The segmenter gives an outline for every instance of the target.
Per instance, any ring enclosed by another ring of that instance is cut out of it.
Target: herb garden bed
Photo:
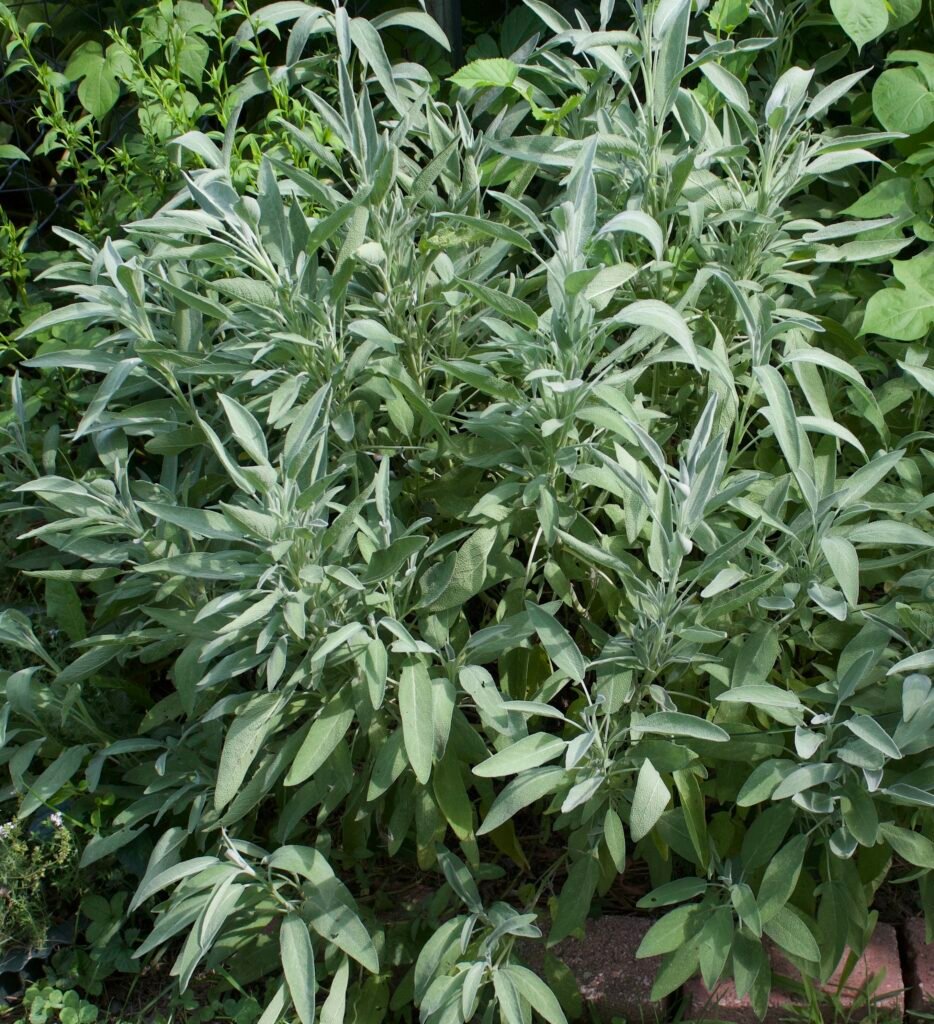
[[[0,639],[10,653],[0,718],[14,890],[0,911],[4,933],[24,942],[23,907],[77,920],[78,940],[53,958],[49,983],[29,990],[65,1023],[149,964],[171,979],[136,1019],[176,1013],[243,1024],[561,1024],[580,1007],[553,953],[563,950],[593,997],[660,1014],[672,999],[733,992],[728,1017],[824,1013],[819,996],[851,949],[859,988],[850,1007],[826,997],[831,1016],[852,1016],[872,997],[876,950],[890,965],[881,989],[900,1015],[899,953],[873,906],[934,920],[932,61],[913,3],[603,2],[585,14],[532,1],[497,42],[451,75],[439,27],[421,10],[388,10],[371,19],[291,1],[237,9],[161,2],[106,48],[85,46],[67,76],[88,113],[76,127],[63,112],[71,95],[30,50],[37,31],[8,21],[14,72],[34,75],[51,148],[71,139],[64,161],[81,186],[82,214],[59,238],[61,247],[31,276],[18,227],[9,225],[11,316],[21,321],[7,356],[8,407],[0,441],[11,578]],[[95,134],[122,94],[135,96],[133,144],[160,155],[143,171]],[[62,848],[56,881],[38,895],[36,866]],[[893,46],[887,69],[870,73],[868,51],[884,36]],[[785,1002],[772,975],[799,974],[799,999]],[[653,924],[590,911],[634,908],[654,914]],[[811,29],[822,25],[838,44],[813,53]],[[96,236],[94,203],[108,208],[111,226]],[[926,999],[927,974],[913,964],[913,987]]]

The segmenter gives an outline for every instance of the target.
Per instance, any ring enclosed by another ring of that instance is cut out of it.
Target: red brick
[[[905,989],[901,967],[898,939],[894,928],[887,924],[877,924],[869,944],[855,965],[839,995],[846,1006],[850,1006],[864,994],[869,981],[878,975],[885,975],[874,991],[873,1004],[879,1011],[902,1018],[905,1006]],[[825,991],[836,993],[839,985],[848,952],[832,976],[823,987]],[[865,1015],[865,1010],[861,1008],[857,1016]]]
[[[845,953],[837,969],[822,989],[828,993],[836,994],[846,1008],[854,1007],[850,1019],[856,1020],[866,1015],[866,1007],[860,1004],[867,982],[877,974],[884,975],[873,996],[874,1005],[880,1010],[900,1019],[904,1011],[904,990],[896,932],[890,925],[878,924],[868,946],[851,971],[844,987],[837,992],[849,952]],[[684,992],[688,1005],[688,1015],[693,1019],[717,1019],[739,1024],[756,1024],[757,1020],[747,999],[739,999],[732,981],[720,983],[712,997],[699,978],[694,978],[685,986]],[[773,984],[764,1024],[776,1024],[787,1019],[789,1010],[797,1000],[794,996],[781,990],[777,985],[775,976],[797,977],[797,970],[773,945],[767,944],[773,972]],[[826,1008],[828,1020],[833,1017],[829,1004]]]
[[[908,986],[908,1005],[913,1012],[934,1013],[934,944],[927,943],[924,920],[917,918],[908,922],[905,928],[904,937],[905,941],[904,950],[906,966],[906,982]]]
[[[731,1024],[760,1024],[747,998],[738,997],[733,980],[720,982],[712,996],[700,978],[695,976],[682,989],[686,1005],[685,1016],[691,1020],[708,1020],[725,1021]],[[773,985],[770,993],[768,1009],[763,1024],[780,1024],[787,1019],[791,998]]]
[[[629,1022],[654,1021],[664,1018],[665,1003],[651,1001],[650,992],[661,958],[635,959],[635,952],[653,921],[642,917],[615,915],[588,920],[583,940],[568,938],[550,949],[550,953],[567,965],[576,980],[582,997],[602,1020],[609,1021],[612,1016],[623,1017]],[[522,953],[532,969],[540,972],[544,951],[543,943],[523,944]]]

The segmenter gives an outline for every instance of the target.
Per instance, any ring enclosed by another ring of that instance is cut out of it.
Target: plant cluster
[[[153,211],[177,190],[185,163],[199,163],[203,154],[189,147],[187,133],[207,122],[231,129],[231,174],[241,188],[251,181],[262,153],[277,153],[301,167],[309,151],[291,145],[292,135],[278,126],[285,117],[296,131],[307,131],[327,141],[327,130],[295,95],[308,81],[327,93],[332,58],[325,47],[309,55],[276,49],[276,18],[256,21],[245,0],[234,3],[162,0],[125,13],[104,35],[90,34],[65,15],[49,24],[27,19],[35,11],[15,12],[0,4],[0,29],[5,35],[4,81],[9,96],[0,123],[0,140],[10,139],[0,146],[0,173],[10,194],[30,197],[0,213],[8,294],[0,313],[18,326],[46,308],[50,296],[30,278],[55,255],[27,250],[36,230],[58,222],[100,242],[126,221]],[[310,23],[305,37],[314,40],[322,31]],[[22,222],[30,205],[39,221]]]
[[[10,821],[0,825],[0,950],[14,944],[36,947],[43,946],[50,925],[58,913],[69,908],[78,889],[76,870],[78,853],[73,835],[65,824],[61,814],[54,812],[31,831],[19,821]]]
[[[63,804],[81,837],[81,869],[89,879],[116,865],[134,894],[97,903],[93,947],[121,960],[124,923],[145,922],[135,958],[164,960],[180,991],[214,972],[263,997],[259,1023],[404,1019],[416,1009],[423,1024],[563,1022],[580,1001],[555,970],[544,981],[524,960],[530,942],[555,946],[613,898],[620,876],[646,878],[637,906],[657,916],[638,954],[664,957],[652,992],[661,999],[698,972],[709,988],[725,977],[764,1015],[772,982],[764,939],[780,947],[811,986],[871,936],[880,888],[908,884],[934,926],[934,645],[930,341],[934,312],[931,198],[934,57],[900,42],[927,30],[919,4],[656,0],[566,16],[541,0],[525,0],[528,13],[442,85],[423,63],[391,59],[383,29],[444,41],[424,10],[392,11],[373,20],[300,2],[243,9],[233,40],[244,49],[274,30],[289,69],[306,68],[325,86],[291,91],[259,56],[256,75],[276,96],[277,144],[243,170],[236,116],[204,131],[197,107],[148,139],[154,150],[170,136],[200,164],[178,172],[178,193],[102,240],[60,229],[71,249],[44,272],[59,300],[16,336],[29,355],[11,375],[0,452],[22,575],[43,596],[56,632],[22,606],[0,612],[0,639],[19,659],[3,679],[2,752],[19,823]],[[82,103],[104,102],[147,68],[148,48],[117,33],[109,47],[77,53]],[[794,45],[798,28],[837,17],[840,47],[806,61]],[[899,40],[882,72],[870,77],[858,51],[882,37]],[[188,17],[185,1],[151,9],[145,18]],[[212,52],[206,22],[185,62]],[[184,111],[187,85],[159,101]]]
[[[40,983],[32,986],[25,992],[24,1005],[28,1011],[28,1024],[94,1024],[98,1019],[98,1009],[90,1003],[82,999],[74,989],[62,990],[48,983]]]

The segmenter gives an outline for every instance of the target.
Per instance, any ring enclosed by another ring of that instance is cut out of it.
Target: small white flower
[[[63,815],[59,812],[53,812],[50,816],[50,820],[55,828],[63,828]]]

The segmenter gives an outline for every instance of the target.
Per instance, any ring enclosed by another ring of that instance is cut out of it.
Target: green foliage
[[[178,189],[185,167],[218,166],[222,148],[195,131],[209,120],[215,127],[214,140],[223,140],[229,172],[240,187],[253,180],[262,154],[274,155],[308,170],[317,166],[317,156],[306,147],[293,145],[293,132],[308,133],[327,144],[330,132],[313,111],[295,98],[308,83],[327,96],[333,85],[327,48],[317,48],[322,29],[311,24],[286,54],[274,54],[276,23],[253,22],[246,4],[198,3],[193,0],[159,0],[113,28],[103,38],[86,38],[86,33],[58,42],[67,58],[61,66],[44,57],[43,43],[66,27],[27,20],[31,7],[14,13],[0,3],[0,28],[7,35],[4,78],[11,94],[21,96],[10,104],[0,135],[35,140],[28,154],[13,145],[0,149],[0,160],[13,161],[7,180],[22,193],[54,196],[54,205],[37,200],[36,218],[56,222],[100,242],[127,220],[154,211]],[[36,271],[55,254],[23,256],[17,230],[4,216],[4,270],[12,300],[0,305],[0,315],[19,327],[47,309],[53,297],[36,280]],[[281,118],[289,118],[291,131],[280,126]],[[243,105],[249,104],[250,119],[243,117]],[[9,216],[23,215],[11,205]]]
[[[81,998],[75,989],[63,990],[48,983],[41,983],[30,986],[25,993],[24,1004],[28,1011],[28,1024],[94,1024],[98,1019],[98,1008]]]
[[[0,826],[0,948],[38,950],[45,942],[49,925],[71,904],[78,889],[76,870],[78,853],[73,835],[58,813],[29,830],[14,820]]]
[[[276,83],[322,64],[298,59],[316,35],[334,88],[305,91],[299,122],[244,174],[232,115],[224,135],[158,119],[186,105],[166,96],[150,132],[197,156],[174,199],[101,241],[65,231],[72,253],[49,270],[65,303],[33,319],[15,340],[31,352],[11,380],[2,451],[24,570],[64,639],[56,649],[20,606],[0,613],[0,638],[22,662],[4,677],[4,752],[21,820],[65,802],[87,837],[80,864],[90,874],[115,861],[137,880],[132,902],[87,906],[102,949],[130,914],[147,924],[136,958],[162,957],[181,991],[215,970],[267,994],[261,1024],[418,1014],[428,1022],[564,1020],[580,1002],[548,959],[545,983],[522,962],[526,943],[573,936],[631,864],[650,879],[639,906],[659,912],[639,954],[664,957],[653,992],[660,999],[698,972],[710,988],[727,976],[764,1014],[772,980],[761,939],[771,939],[816,983],[871,934],[880,885],[917,882],[930,919],[934,734],[930,416],[930,142],[887,123],[920,124],[926,55],[896,51],[873,85],[860,66],[785,61],[776,26],[803,13],[721,2],[697,18],[686,0],[601,8],[591,26],[529,0],[540,26],[505,54],[485,52],[440,87],[419,64],[391,60],[380,31],[400,27],[436,40],[438,29],[420,10],[365,19],[291,2],[245,13],[223,54],[256,46],[256,72],[237,87],[275,95],[279,119],[298,113]],[[74,57],[89,107],[143,73],[152,53],[123,37]],[[903,28],[909,5],[860,12],[829,5],[857,47]],[[185,96],[214,30],[203,20],[173,80]],[[30,382],[64,380],[68,406],[40,406]],[[287,55],[275,74],[256,40],[281,36]],[[170,24],[162,5],[143,18],[143,37]],[[418,879],[433,895],[414,905],[405,888]],[[911,144],[904,169],[881,159]]]
[[[224,999],[212,990],[200,991],[197,1000],[189,992],[174,1000],[168,1015],[160,1010],[152,1011],[147,1007],[140,1012],[114,1015],[94,1001],[82,998],[79,992],[61,979],[39,981],[28,987],[23,996],[22,1007],[28,1015],[22,1019],[24,1024],[93,1024],[105,1020],[110,1024],[175,1024],[180,1020],[184,1024],[255,1024],[262,1012],[256,1000],[249,996],[228,996]],[[13,1019],[0,1011],[0,1019]]]

